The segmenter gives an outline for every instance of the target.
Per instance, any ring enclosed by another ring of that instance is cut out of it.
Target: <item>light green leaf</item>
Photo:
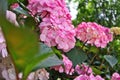
[[[96,54],[99,53],[99,48],[95,47],[96,46],[91,46],[89,50],[91,50],[89,51]]]
[[[109,63],[111,67],[113,67],[117,64],[118,60],[113,56],[109,55],[104,55],[105,60]]]
[[[28,64],[31,60],[32,57],[36,55],[37,52],[38,54],[38,40],[37,36],[33,31],[23,28],[14,26],[14,25],[9,22],[4,18],[2,20],[0,17],[0,24],[2,28],[6,41],[9,53],[10,53],[11,57],[12,57],[15,64],[19,71],[25,70],[24,69]]]
[[[91,67],[93,71],[96,75],[100,75],[102,72],[98,69],[93,66]]]

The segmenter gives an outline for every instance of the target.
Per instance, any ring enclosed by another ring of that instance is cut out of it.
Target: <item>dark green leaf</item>
[[[109,55],[104,55],[105,60],[109,63],[111,67],[113,67],[117,64],[118,60],[113,56]]]
[[[34,19],[32,18],[34,17],[27,17],[25,20],[25,26],[33,30],[34,30],[34,29],[36,25],[36,23]]]
[[[74,66],[80,63],[81,63],[87,59],[87,55],[83,52],[84,51],[76,47],[75,48],[71,50],[71,51],[67,53],[67,57],[68,56],[70,60],[72,60]]]
[[[51,55],[43,61],[36,66],[37,67],[41,68],[44,67],[48,67],[62,64],[62,61],[59,59],[58,58],[55,54],[51,48],[42,43],[40,43],[41,45],[40,46],[40,50],[39,48],[40,52],[36,55],[35,59],[36,58],[39,56],[44,55],[42,54],[54,53]]]
[[[17,2],[17,0],[8,0],[8,4],[10,5]],[[20,0],[22,2],[25,0]]]
[[[49,67],[58,65],[62,64],[62,61],[59,59],[58,58],[55,54],[50,55],[47,59],[46,59],[37,65],[35,69],[46,67]]]

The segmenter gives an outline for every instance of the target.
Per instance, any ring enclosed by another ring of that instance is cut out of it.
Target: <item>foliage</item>
[[[120,53],[119,55],[120,49],[120,27],[115,28],[112,26],[120,26],[119,11],[120,13],[119,6],[119,1],[115,0],[103,0],[105,1],[97,0],[73,0],[79,2],[77,18],[73,20],[73,24],[68,10],[64,1],[58,2],[61,0],[53,0],[48,1],[44,0],[43,1],[35,0],[8,0],[8,5],[6,0],[0,0],[0,26],[2,29],[3,35],[6,42],[8,53],[13,61],[16,70],[16,74],[17,80],[19,80],[18,74],[21,72],[23,73],[22,80],[26,80],[30,76],[29,74],[33,71],[35,71],[42,68],[46,68],[47,72],[48,70],[50,74],[49,80],[55,80],[59,79],[64,80],[81,80],[81,76],[87,79],[102,80],[113,80],[114,76],[116,78],[115,74],[119,75],[118,78],[120,78],[120,75],[116,72],[120,72],[119,66],[120,64]],[[7,11],[15,12],[8,16],[7,15]],[[2,53],[2,44],[0,43],[0,49]],[[111,26],[114,29],[110,29]],[[16,21],[18,23],[16,26]],[[0,38],[1,42],[3,40]],[[16,14],[15,16],[12,14]]]
[[[96,22],[100,24],[108,27],[119,26],[120,26],[120,15],[119,17],[120,12],[119,7],[120,9],[120,4],[119,0],[96,0],[98,1],[94,0],[73,0],[77,2],[78,2],[78,6],[77,11],[78,11],[77,18],[73,21],[75,25],[79,24],[79,23],[84,21],[89,22],[89,21],[92,22]]]

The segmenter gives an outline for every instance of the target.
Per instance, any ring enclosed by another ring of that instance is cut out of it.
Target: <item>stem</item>
[[[87,70],[86,73],[87,74],[91,64],[92,64],[94,60],[97,55],[97,53],[96,53],[91,60]],[[88,55],[87,55],[89,59],[90,59]]]
[[[103,59],[101,64],[100,65],[100,71],[102,68],[102,64],[104,63],[104,59]]]
[[[94,60],[97,55],[97,52],[93,57],[90,62],[90,66],[92,64]]]
[[[88,40],[84,42],[81,48],[82,49],[83,49]]]

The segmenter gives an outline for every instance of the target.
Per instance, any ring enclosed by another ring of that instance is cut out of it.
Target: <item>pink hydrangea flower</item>
[[[81,25],[80,23],[76,29],[76,37],[80,40],[87,43],[87,44],[96,45],[94,46],[104,48],[107,46],[107,42],[108,44],[111,40],[112,42],[113,36],[112,38],[112,33],[110,33],[110,29],[97,24],[98,23],[93,22],[89,22],[85,23],[87,22],[82,22]]]
[[[6,57],[8,54],[6,47],[5,39],[4,38],[1,27],[0,28],[0,52],[2,56],[2,57]]]
[[[27,6],[30,11],[31,11],[31,15],[36,16],[36,15],[41,17],[42,18],[42,22],[39,24],[40,32],[41,33],[40,36],[40,40],[44,42],[44,43],[50,47],[53,46],[57,46],[57,48],[63,50],[65,52],[67,52],[73,48],[74,48],[76,40],[75,39],[75,32],[73,24],[72,26],[71,18],[70,14],[67,8],[66,7],[65,1],[63,0],[28,0],[29,2],[28,6]]]
[[[111,80],[120,80],[120,75],[119,74],[115,72],[116,73],[113,73]]]
[[[92,69],[88,66],[84,64],[80,65],[81,66],[77,65],[76,64],[75,71],[79,74],[91,74],[92,73]]]
[[[19,4],[17,3],[15,3],[11,5],[10,8],[14,10],[14,9],[19,8]]]
[[[73,80],[104,80],[101,76],[97,75],[98,76],[94,76],[93,74],[88,75],[84,74],[85,75],[80,75]]]
[[[95,76],[92,74],[91,73],[88,77],[90,78],[87,80],[105,80],[99,75]]]
[[[18,23],[16,19],[16,14],[11,11],[7,10],[6,13],[6,17],[9,21],[17,26],[18,26]]]
[[[60,72],[61,73],[65,72],[67,74],[72,75],[74,72],[74,70],[72,66],[73,66],[72,62],[68,59],[69,58],[64,55],[62,55],[63,59],[63,66],[61,65],[56,66],[52,67],[52,69],[56,69],[55,70]]]
[[[88,76],[85,74],[86,75],[81,75],[77,76],[74,80],[89,80]]]
[[[55,27],[49,27],[51,28],[47,27],[43,27],[45,28],[40,32],[42,32],[40,36],[41,41],[45,41],[43,42],[49,46],[49,47],[53,46],[57,46],[58,49],[61,49],[65,52],[69,51],[70,49],[74,48],[75,44],[75,40],[74,35],[75,37],[74,30],[69,31],[69,30],[62,29]]]

